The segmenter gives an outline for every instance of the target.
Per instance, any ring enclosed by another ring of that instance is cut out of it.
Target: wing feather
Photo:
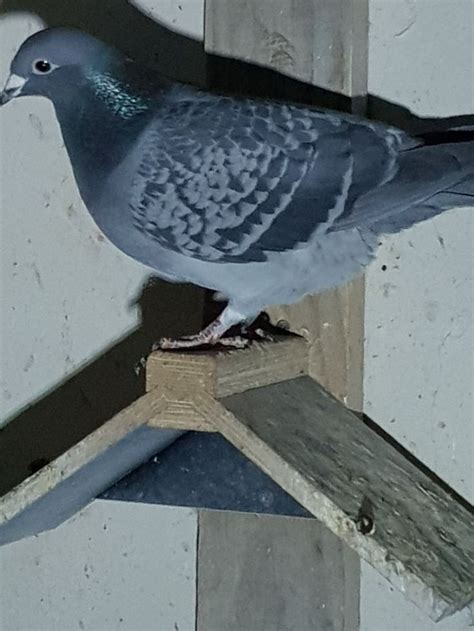
[[[166,248],[203,260],[244,262],[265,260],[268,252],[303,247],[315,233],[327,231],[349,216],[357,200],[368,191],[391,178],[396,170],[396,138],[382,126],[347,116],[284,103],[258,101],[246,98],[215,96],[184,90],[165,99],[141,144],[139,166],[133,183],[133,196],[130,203],[135,225]]]

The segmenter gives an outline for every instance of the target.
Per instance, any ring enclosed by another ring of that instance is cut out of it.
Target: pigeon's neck
[[[151,95],[132,88],[107,72],[95,73],[91,72],[76,90],[73,107],[70,98],[66,99],[57,98],[53,101],[58,119],[80,192],[86,204],[100,196],[103,182],[113,169],[118,166],[136,142],[138,137],[149,121],[153,112]]]

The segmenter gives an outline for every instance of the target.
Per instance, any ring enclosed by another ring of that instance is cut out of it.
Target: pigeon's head
[[[77,30],[65,28],[51,28],[39,32],[29,37],[22,45],[15,56],[10,67],[10,73],[3,91],[0,95],[0,104],[3,104],[18,96],[33,95],[45,96],[50,98],[54,96],[55,91],[66,78],[70,84],[85,69],[93,70],[104,65],[109,57],[114,54],[114,50],[88,34]]]

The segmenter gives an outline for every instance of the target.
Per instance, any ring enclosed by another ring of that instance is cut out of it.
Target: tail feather
[[[403,212],[398,214],[395,222],[391,216],[382,219],[374,223],[370,226],[370,230],[378,234],[390,234],[397,233],[411,227],[416,224],[430,219],[450,209],[461,207],[474,207],[474,196],[468,204],[464,196],[457,199],[450,195],[445,197],[444,193],[432,197],[430,201],[420,205],[413,206]]]
[[[448,209],[456,207],[474,207],[474,141],[454,143],[443,143],[436,145],[422,145],[401,153],[398,172],[389,182],[365,195],[356,202],[354,209],[344,223],[337,226],[339,230],[359,225],[379,234],[386,233],[396,233],[422,221],[426,220]]]

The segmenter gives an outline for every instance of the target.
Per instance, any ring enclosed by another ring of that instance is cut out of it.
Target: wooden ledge
[[[215,398],[223,397],[309,374],[309,345],[303,338],[294,336],[282,336],[274,342],[253,343],[249,348],[228,350],[175,352],[165,351],[158,351],[151,354],[147,362],[147,392],[157,387],[163,390],[176,389],[185,392],[198,387],[203,389]]]
[[[204,391],[214,395],[225,396],[308,373],[308,345],[302,338],[284,337],[274,344],[256,344],[242,351],[171,353],[158,352],[151,355],[147,364],[147,386],[148,392],[57,458],[0,497],[0,545],[8,543],[55,527],[84,507],[87,503],[129,472],[143,463],[172,439],[167,436],[177,436],[156,429],[216,431],[215,427],[204,417],[196,406],[195,393]]]
[[[156,428],[202,431],[217,431],[212,421],[203,415],[196,403],[201,392],[205,392],[216,399],[244,392],[308,374],[309,360],[309,345],[302,337],[284,336],[273,342],[255,343],[246,349],[220,350],[205,352],[196,351],[180,352],[157,351],[151,354],[147,363],[147,390],[156,392],[156,396],[163,397],[166,403],[149,424]]]
[[[285,338],[273,343],[255,344],[250,349],[207,353],[155,353],[148,359],[147,376],[148,392],[62,456],[25,481],[0,500],[0,541],[11,541],[56,525],[84,506],[91,498],[150,456],[162,429],[191,429],[203,431],[218,431],[323,523],[432,618],[438,620],[470,604],[474,599],[474,539],[472,529],[473,515],[467,504],[431,479],[424,469],[335,399],[308,375],[308,344],[300,338]]]

